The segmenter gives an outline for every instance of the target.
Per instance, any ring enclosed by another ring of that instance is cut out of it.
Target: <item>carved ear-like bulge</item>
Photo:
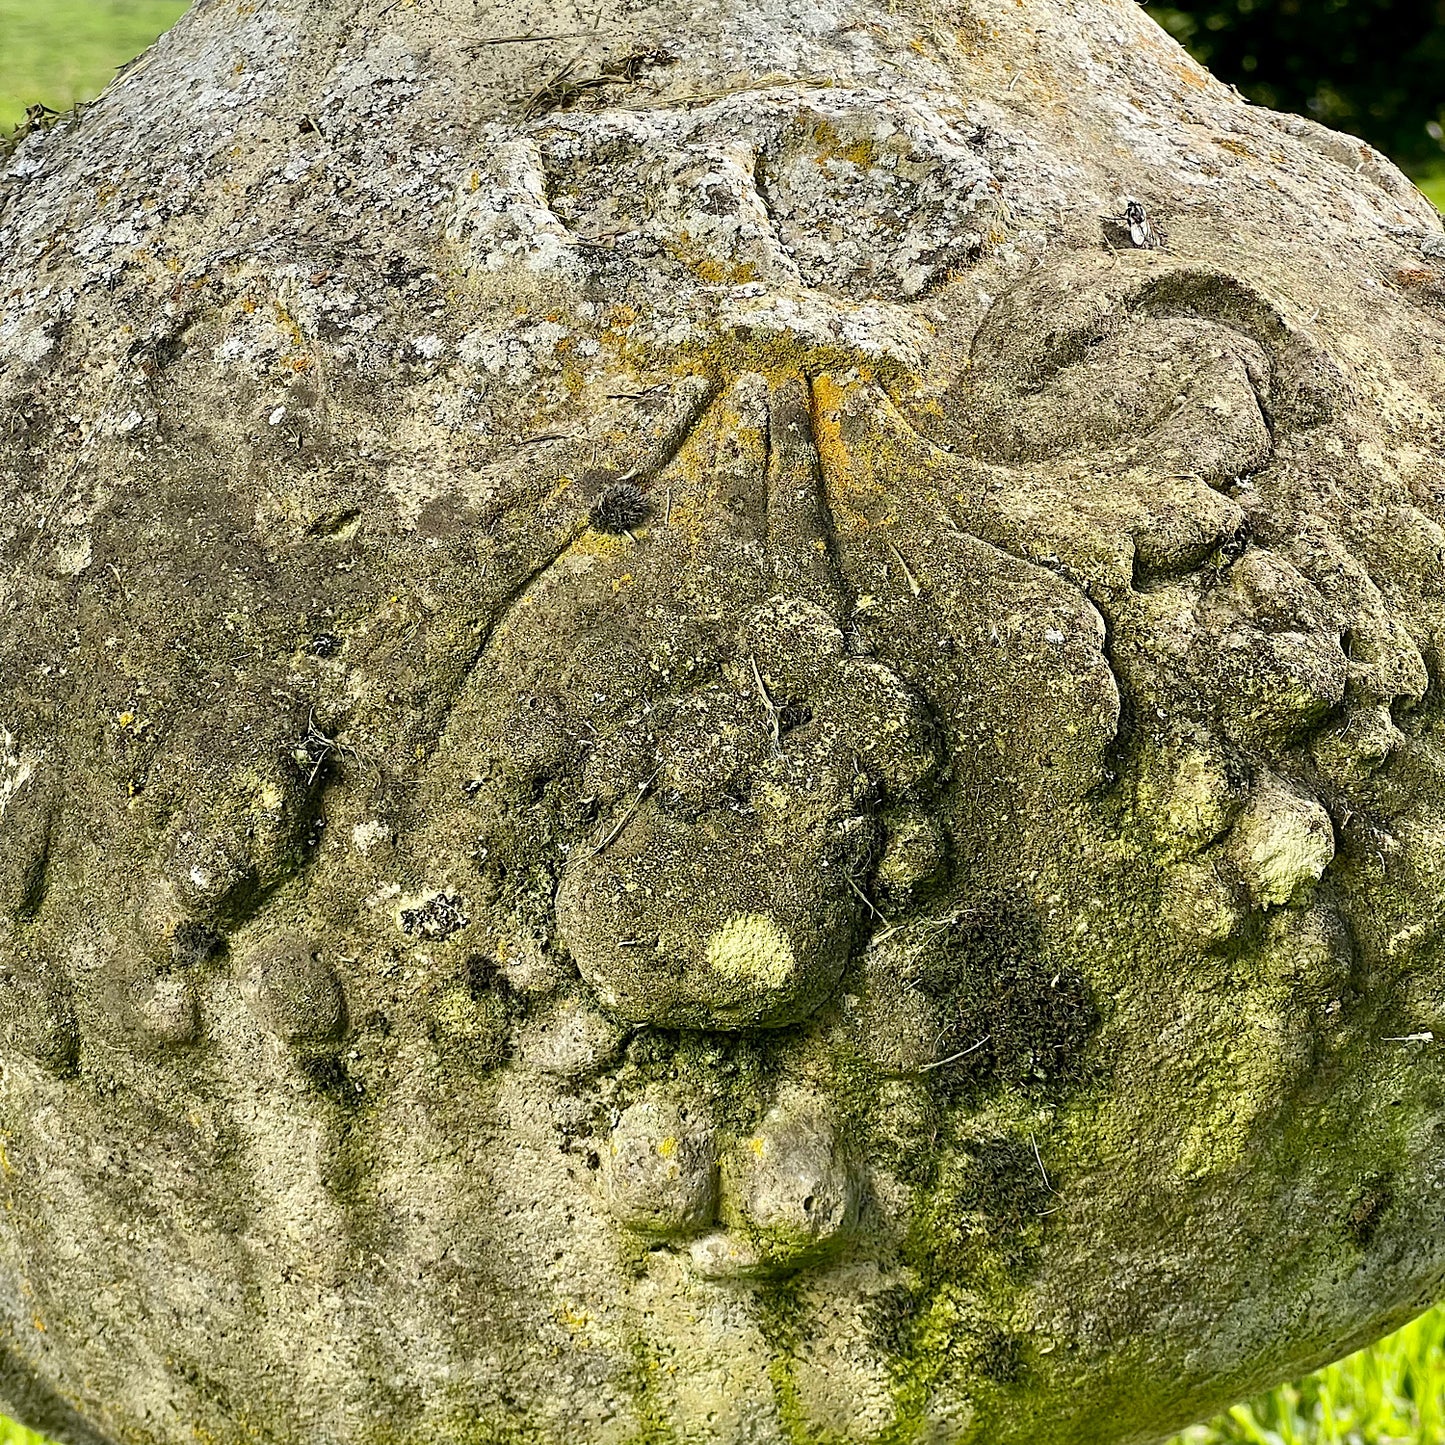
[[[607,1142],[602,1164],[602,1185],[607,1203],[615,1219],[636,1233],[661,1238],[682,1238],[711,1226],[717,1209],[717,1173],[716,1142],[707,1121],[666,1098],[648,1098],[631,1105],[618,1119]]]
[[[1445,680],[1445,534],[1445,529],[1414,505],[1389,505],[1361,509],[1342,519],[1342,529],[1347,529],[1348,550],[1376,587],[1392,615],[1398,616],[1437,684]]]
[[[22,929],[0,922],[0,1041],[8,1052],[12,1050],[29,1057],[51,1073],[67,1076],[74,1072],[79,1058],[80,1037],[70,982],[39,942]]]
[[[1320,802],[1279,777],[1266,773],[1257,779],[1225,845],[1224,856],[1256,909],[1268,909],[1289,904],[1320,879],[1336,855],[1332,822]]]
[[[1156,472],[1188,473],[1214,483],[1258,470],[1269,458],[1273,443],[1259,400],[1267,394],[1269,363],[1263,350],[1251,339],[1203,320],[1145,318],[1132,325],[1123,322],[1080,345],[1078,359],[1046,374],[1036,385],[1022,385],[984,371],[966,371],[947,401],[944,414],[953,413],[951,433],[963,453],[996,464],[1027,465],[1079,452],[1114,452],[1125,448],[1125,463],[1151,465]]]
[[[1273,454],[1274,444],[1267,413],[1269,361],[1262,349],[1251,339],[1223,329],[1191,321],[1157,322],[1143,329],[1146,333],[1165,330],[1184,355],[1204,359],[1191,367],[1181,365],[1175,375],[1160,377],[1161,390],[1176,400],[1171,410],[1134,449],[1140,462],[1167,473],[1191,475],[1212,486],[1224,486],[1264,469]]]
[[[180,969],[141,966],[128,986],[126,1001],[127,1020],[135,1034],[153,1048],[160,1049],[182,1047],[196,1043],[201,1038],[202,1022],[199,1002],[193,981]]]
[[[1197,364],[1197,348],[1170,344],[1168,323],[1177,323],[1193,339],[1201,324],[1218,328],[1216,344],[1235,351],[1268,422],[1297,428],[1323,421],[1344,397],[1347,385],[1339,368],[1305,329],[1294,323],[1263,292],[1234,277],[1203,270],[1143,251],[1110,256],[1076,255],[1035,272],[1004,295],[988,312],[975,337],[969,370],[959,378],[962,399],[976,383],[1025,397],[1051,387],[1063,372],[1088,364],[1096,354],[1126,354],[1125,337],[1140,335],[1138,365],[1148,371],[1153,362],[1188,357],[1191,371]],[[1164,339],[1163,352],[1151,359],[1148,339],[1152,328],[1165,324],[1154,336]],[[969,426],[968,407],[961,405],[953,412],[955,429]],[[1038,315],[1051,318],[1046,330],[1035,323]],[[1267,374],[1260,363],[1261,354],[1269,359]]]
[[[707,1278],[752,1278],[782,1275],[822,1261],[839,1248],[856,1225],[863,1190],[861,1174],[838,1124],[823,1101],[797,1089],[786,1091],[749,1136],[737,1142],[721,1159],[720,1214],[726,1229],[697,1241],[690,1250],[694,1267]]]

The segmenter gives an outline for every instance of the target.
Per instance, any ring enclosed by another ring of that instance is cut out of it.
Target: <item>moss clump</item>
[[[1053,1196],[1031,1142],[1006,1135],[973,1142],[950,1152],[940,1161],[937,1179],[908,1236],[905,1248],[910,1263],[927,1284],[943,1281],[981,1286],[1017,1278],[1036,1256]]]
[[[525,1013],[525,1002],[511,987],[493,963],[479,956],[469,959],[462,982],[442,993],[432,1011],[431,1032],[434,1041],[445,1050],[463,1052],[474,1069],[487,1070],[500,1066],[510,1054],[513,1028]]]
[[[685,1082],[689,1096],[703,1105],[718,1126],[741,1133],[751,1129],[766,1106],[777,1080],[777,1058],[797,1036],[798,1030],[784,1030],[777,1034],[697,1033],[648,1028],[638,1033],[629,1045],[619,1080],[627,1098],[641,1097],[650,1086]]]
[[[920,987],[940,1002],[946,1026],[947,1052],[972,1050],[930,1073],[935,1087],[951,1098],[989,1082],[1023,1086],[1072,1084],[1082,1077],[1084,1047],[1097,1026],[1098,1014],[1089,987],[1078,971],[1048,954],[1037,920],[1021,908],[998,900],[971,910],[921,955]]]

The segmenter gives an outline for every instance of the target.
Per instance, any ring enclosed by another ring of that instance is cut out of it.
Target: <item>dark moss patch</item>
[[[940,1285],[894,1301],[898,1308],[897,1322],[888,1332],[888,1339],[897,1345],[893,1355],[895,1422],[877,1438],[876,1445],[907,1445],[923,1436],[936,1391],[945,1385],[979,1403],[1020,1383],[1025,1373],[1022,1341],[989,1319],[974,1296],[951,1285]]]
[[[226,947],[224,937],[214,929],[203,923],[192,920],[182,920],[172,931],[170,941],[171,962],[178,967],[195,967],[219,957]]]
[[[893,1357],[902,1356],[909,1351],[918,1314],[927,1297],[918,1287],[899,1283],[864,1300],[862,1308],[862,1317],[869,1340],[883,1353]]]
[[[416,907],[401,910],[400,925],[402,932],[408,936],[440,942],[469,925],[470,919],[460,898],[453,894],[444,892],[435,895]]]
[[[1394,1191],[1388,1176],[1375,1176],[1366,1182],[1347,1213],[1344,1222],[1345,1232],[1355,1246],[1363,1250],[1371,1244],[1384,1217],[1394,1201]]]
[[[309,1086],[319,1095],[342,1107],[350,1109],[358,1106],[365,1100],[366,1092],[364,1084],[350,1074],[343,1059],[337,1054],[328,1052],[316,1054],[303,1054],[298,1056],[297,1063]]]
[[[624,1086],[641,1092],[649,1085],[686,1080],[689,1096],[704,1104],[717,1125],[742,1130],[752,1127],[771,1095],[777,1078],[776,1059],[789,1040],[796,1041],[796,1030],[783,1030],[770,1036],[743,1033],[695,1032],[650,1028],[641,1031],[629,1042],[621,1080]]]
[[[1077,1082],[1081,1076],[1083,1048],[1100,1021],[1091,992],[1078,971],[1048,954],[1037,919],[1008,903],[997,902],[971,912],[930,950],[918,981],[923,990],[939,1000],[947,1028],[945,1052],[961,1055],[929,1074],[934,1087],[950,1099],[989,1080],[1024,1087]]]
[[[906,1247],[910,1262],[925,1281],[943,1280],[981,1285],[999,1277],[1016,1278],[1035,1260],[1044,1222],[1055,1201],[1030,1141],[1002,1136],[958,1147],[941,1160],[938,1178],[925,1207],[914,1221]]]
[[[605,486],[594,502],[591,513],[592,524],[599,530],[611,534],[624,534],[646,521],[651,511],[651,505],[642,490],[630,482],[617,481]]]

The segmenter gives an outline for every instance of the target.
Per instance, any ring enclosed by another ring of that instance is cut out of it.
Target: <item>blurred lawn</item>
[[[19,1426],[0,1418],[0,1445],[48,1445],[44,1438]]]
[[[1442,1306],[1388,1339],[1306,1379],[1235,1408],[1212,1424],[1186,1431],[1172,1445],[1234,1445],[1445,1445],[1445,1310]],[[100,91],[117,67],[144,49],[188,8],[184,0],[0,0],[0,133],[20,122],[26,105],[39,101],[61,110]],[[43,1438],[0,1419],[0,1445],[45,1445]],[[1432,202],[1445,211],[1444,173],[1420,182]]]
[[[0,133],[12,128],[21,121],[25,106],[39,101],[60,111],[97,93],[110,79],[116,67],[144,50],[188,8],[186,0],[0,0]]]
[[[1185,1432],[1171,1445],[1223,1445],[1227,1442],[1252,1442],[1256,1445],[1445,1445],[1445,1307],[1438,1307],[1388,1338],[1292,1386],[1283,1387],[1235,1408],[1215,1422]]]

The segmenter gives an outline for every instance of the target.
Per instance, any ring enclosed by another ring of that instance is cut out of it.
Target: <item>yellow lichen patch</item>
[[[834,478],[842,479],[850,476],[854,469],[853,459],[843,439],[840,418],[848,392],[830,374],[822,374],[815,378],[812,386],[815,441],[824,473],[831,492]]]
[[[763,914],[738,914],[729,919],[711,934],[706,945],[706,961],[713,970],[727,977],[746,980],[769,988],[782,987],[796,971],[796,958],[788,936],[771,916]]]
[[[483,1030],[477,1003],[466,990],[458,988],[449,990],[439,1000],[433,1015],[434,1024],[438,1031],[451,1039],[462,1041],[473,1039]]]
[[[621,553],[630,549],[631,544],[623,535],[590,530],[581,535],[569,549],[569,555],[580,557],[605,558],[617,557]]]
[[[1254,153],[1250,146],[1244,142],[1231,137],[1215,137],[1215,144],[1220,148],[1246,159],[1253,158]]]
[[[560,477],[544,501],[544,507],[552,505],[564,494],[569,490],[574,483],[574,479],[565,475]]]
[[[864,136],[845,141],[831,121],[822,118],[812,127],[811,139],[818,149],[815,160],[821,166],[834,159],[841,159],[861,168],[871,167],[876,161],[876,148],[872,139]]]
[[[591,1323],[591,1316],[585,1307],[565,1303],[558,1308],[555,1317],[562,1326],[572,1332],[577,1333],[587,1328]]]
[[[307,347],[308,342],[299,325],[284,304],[279,300],[273,300],[272,304],[275,313],[277,328],[288,338],[295,349],[301,351]]]
[[[734,285],[745,284],[757,279],[757,267],[753,261],[736,261],[716,254],[708,249],[706,242],[699,243],[684,230],[668,243],[668,250],[676,259],[691,270],[702,281],[713,284]]]
[[[907,485],[925,481],[942,466],[941,455],[906,422],[883,391],[862,376],[843,383],[824,373],[813,384],[814,430],[830,506],[839,529],[859,533],[892,524],[896,517],[895,495]]]

